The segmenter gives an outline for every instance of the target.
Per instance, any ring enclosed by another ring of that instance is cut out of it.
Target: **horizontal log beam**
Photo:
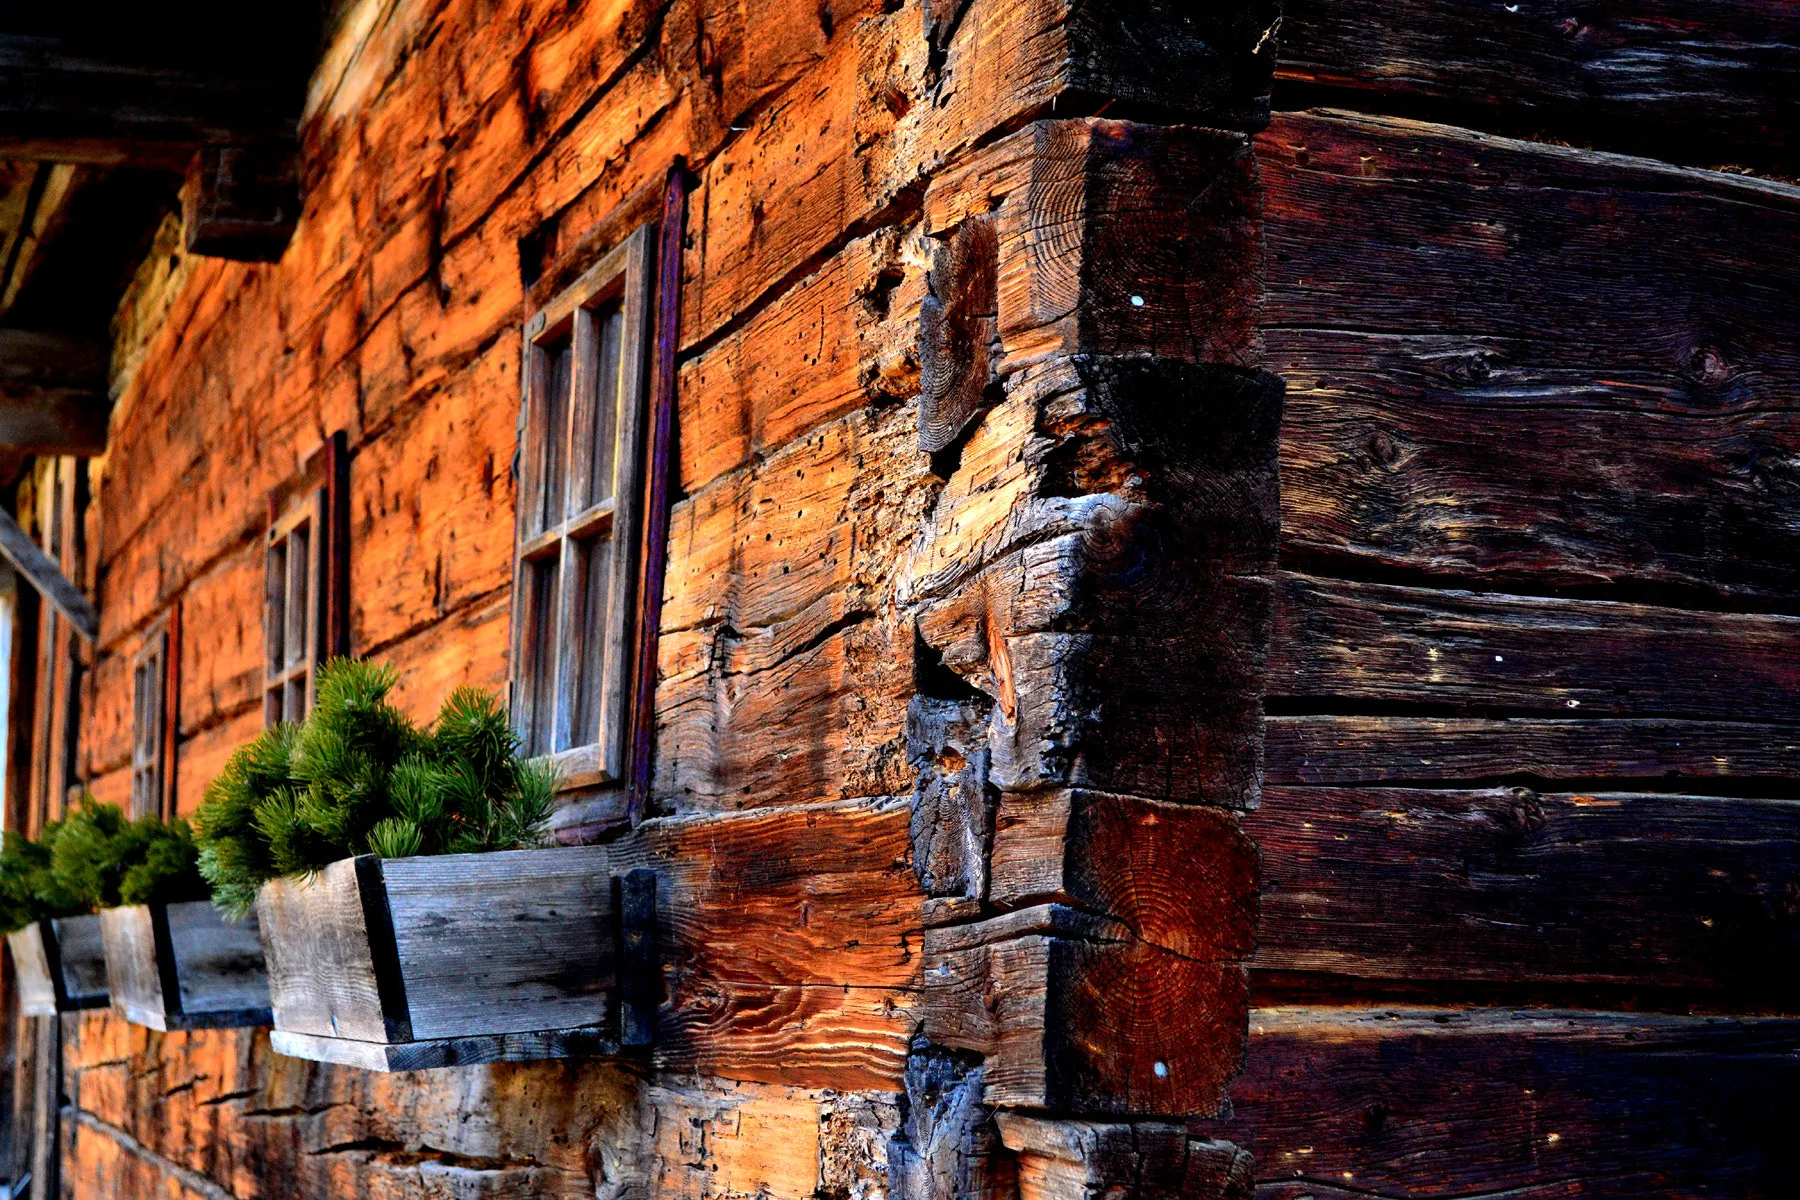
[[[934,1044],[981,1053],[986,1060],[986,1100],[993,1105],[1105,1113],[1205,1114],[1218,1110],[1226,1083],[1240,1066],[1247,994],[1241,965],[1195,961],[1134,939],[1120,923],[1049,904],[973,925],[926,930],[922,1031]]]
[[[1615,150],[1628,150],[1681,161],[1774,166],[1792,162],[1800,138],[1800,14],[1782,0],[1660,0],[1653,4],[1603,0],[1574,9],[1551,3],[1473,6],[1449,0],[1292,0],[1285,7],[1276,73],[1278,89],[1323,89],[1432,106],[1458,114],[1458,124],[1501,123]]]
[[[1264,784],[1344,784],[1490,780],[1526,777],[1547,781],[1658,780],[1720,781],[1789,778],[1800,755],[1800,731],[1789,725],[1659,719],[1562,719],[1313,715],[1271,717],[1266,721]]]
[[[1252,1010],[1246,1072],[1233,1086],[1231,1119],[1192,1123],[1189,1135],[1229,1139],[1253,1153],[1263,1200],[1338,1200],[1374,1196],[1742,1196],[1783,1194],[1793,1178],[1790,1146],[1800,1107],[1800,1020],[1546,1011],[1297,1007]]]
[[[1688,717],[1742,721],[1795,721],[1800,714],[1800,617],[1693,611],[1657,606],[1488,594],[1330,580],[1284,573],[1276,581],[1275,628],[1268,659],[1271,712],[1330,712],[1341,703],[1397,708],[1452,707],[1480,716],[1508,714],[1571,718]]]
[[[1800,807],[1789,801],[1649,794],[1544,794],[1521,788],[1434,791],[1414,788],[1271,788],[1245,824],[1264,855],[1264,888],[1255,969],[1329,973],[1358,979],[1612,985],[1694,989],[1755,1010],[1788,1004],[1800,983],[1800,921],[1789,898],[1800,893],[1800,865],[1792,851],[1800,836]]]
[[[1300,569],[1403,572],[1509,590],[1732,607],[1781,607],[1800,590],[1800,529],[1786,519],[1787,465],[1800,456],[1800,427],[1791,418],[1800,362],[1784,302],[1800,285],[1794,256],[1753,250],[1800,241],[1800,187],[1741,176],[1491,137],[1419,122],[1293,113],[1281,116],[1255,144],[1267,195],[1268,289],[1264,319],[1269,365],[1288,382],[1281,448],[1282,560]]]

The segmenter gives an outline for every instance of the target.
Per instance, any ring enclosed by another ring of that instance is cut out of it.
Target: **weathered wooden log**
[[[921,309],[919,358],[921,378],[919,405],[920,449],[935,453],[953,444],[988,399],[998,341],[997,321],[998,245],[992,219],[976,215],[960,223],[947,244],[938,248],[929,279],[930,291]]]
[[[1521,788],[1450,791],[1393,788],[1271,787],[1245,825],[1262,850],[1265,875],[1256,967],[1380,979],[1605,984],[1691,989],[1713,994],[1710,1003],[1759,1009],[1787,1003],[1800,985],[1800,918],[1791,899],[1800,892],[1800,813],[1790,801],[1647,794],[1542,794]]]
[[[232,924],[207,900],[182,903],[123,906],[101,911],[111,1006],[132,1022],[160,1030],[265,1026],[272,1022],[268,982],[256,917]]]
[[[1466,581],[1497,590],[1740,609],[1783,607],[1800,589],[1800,530],[1787,517],[1800,434],[1789,407],[1800,377],[1788,301],[1800,284],[1794,255],[1755,251],[1800,239],[1800,188],[1777,182],[1492,137],[1420,122],[1292,113],[1257,138],[1269,249],[1264,333],[1269,363],[1289,384],[1282,432],[1283,562],[1297,569],[1371,577]]]
[[[1491,128],[1496,123],[1590,145],[1698,164],[1743,164],[1781,170],[1792,162],[1800,137],[1800,15],[1780,0],[1660,0],[1652,4],[1605,0],[1575,9],[1548,3],[1472,6],[1447,0],[1288,0],[1280,32],[1278,87],[1329,89],[1343,107],[1429,104],[1466,125]]]
[[[1312,715],[1270,717],[1266,723],[1264,785],[1459,782],[1528,778],[1547,781],[1617,780],[1619,787],[1639,786],[1627,780],[1689,780],[1694,790],[1703,790],[1699,782],[1789,778],[1800,755],[1800,738],[1792,726],[1660,718],[1588,719]]]
[[[616,1046],[614,897],[605,852],[574,848],[387,860],[366,856],[338,861],[312,880],[283,878],[266,883],[257,903],[267,960],[277,1049],[285,1053],[388,1070],[590,1052],[607,1041]]]
[[[1255,1154],[1259,1198],[1349,1200],[1353,1197],[1589,1194],[1621,1197],[1778,1196],[1792,1190],[1791,1139],[1800,1109],[1800,1020],[1527,1010],[1466,1010],[1380,1006],[1347,1008],[1285,1007],[1253,1009],[1246,1073],[1232,1086],[1232,1117],[1190,1125],[1192,1135],[1227,1138]]]
[[[89,915],[44,919],[7,935],[19,983],[21,1012],[27,1015],[46,1015],[108,1005],[106,959],[99,915]]]
[[[1397,711],[1450,707],[1474,716],[1651,717],[1793,722],[1800,713],[1800,617],[1686,610],[1658,606],[1480,593],[1341,581],[1284,573],[1276,579],[1275,630],[1269,642],[1269,705],[1274,712],[1318,712],[1345,701]]]
[[[1100,1196],[1129,1200],[1249,1200],[1255,1191],[1251,1154],[1226,1141],[1189,1138],[1182,1125],[1146,1121],[1112,1123],[1054,1118],[1006,1111],[995,1116],[1004,1146],[1017,1155],[1018,1194],[1021,1200],[1086,1200]]]
[[[1047,904],[974,925],[926,930],[923,1031],[934,1044],[981,1053],[986,1059],[986,1098],[995,1105],[1065,1109],[1079,1112],[1201,1114],[1218,1111],[1226,1085],[1241,1063],[1248,994],[1241,965],[1188,959],[1132,938],[1122,923]]]
[[[1190,959],[1229,960],[1245,957],[1254,943],[1258,852],[1231,811],[1207,806],[1168,803],[1071,789],[1049,791],[1002,794],[993,839],[990,902],[1005,908],[1040,903],[1065,904],[1121,921],[1136,938]]]

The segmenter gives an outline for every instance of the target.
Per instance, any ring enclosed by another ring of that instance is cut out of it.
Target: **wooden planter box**
[[[262,1026],[271,1023],[269,991],[257,922],[229,923],[208,900],[171,904],[128,906],[104,910],[100,915],[112,1007],[133,1022],[160,1030]]]
[[[83,915],[43,920],[7,935],[19,982],[21,1013],[28,1015],[45,1015],[108,1005],[106,963],[99,915]]]
[[[385,1071],[600,1054],[649,1041],[644,999],[655,954],[647,931],[653,922],[654,875],[643,869],[616,883],[602,846],[384,860],[370,855],[339,861],[312,879],[279,879],[266,884],[257,900],[279,1053]],[[621,997],[617,947],[626,943],[634,966]]]

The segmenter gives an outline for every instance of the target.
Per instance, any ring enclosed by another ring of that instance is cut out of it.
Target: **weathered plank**
[[[57,993],[53,970],[41,927],[37,922],[7,934],[8,947],[11,953],[21,1014],[32,1016],[48,1015],[57,1012]]]
[[[986,1060],[986,1098],[995,1105],[1058,1108],[1085,1113],[1215,1113],[1241,1061],[1247,990],[1242,966],[1194,961],[1131,938],[1121,924],[1050,905],[974,925],[929,929],[924,936],[923,1030],[934,1044],[979,1052]]]
[[[405,1039],[404,1013],[385,1008],[354,858],[333,863],[311,879],[274,879],[263,886],[256,905],[265,952],[275,1028],[302,1034],[379,1043]]]
[[[1800,430],[1791,413],[1800,360],[1785,313],[1800,277],[1792,255],[1758,251],[1800,238],[1800,188],[1402,121],[1295,113],[1281,118],[1256,143],[1267,194],[1268,280],[1264,328],[1269,362],[1289,383],[1282,442],[1283,556],[1292,565],[1327,563],[1480,581],[1483,586],[1640,600],[1676,595],[1780,606],[1800,590],[1800,533],[1786,515]]]
[[[159,1030],[264,1026],[272,1022],[268,984],[259,932],[254,916],[239,924],[229,924],[208,900],[164,905],[121,906],[100,913],[112,1007],[135,1023]]]
[[[593,1057],[616,1049],[616,1040],[601,1026],[427,1039],[394,1043],[330,1037],[280,1030],[271,1033],[271,1044],[278,1053],[319,1062],[343,1065],[379,1072],[411,1071],[494,1063]]]
[[[421,1041],[473,1034],[496,1035],[601,1025],[613,1010],[608,993],[615,983],[614,898],[607,856],[585,847],[381,860],[380,869],[412,1038]]]
[[[1785,1005],[1800,982],[1800,917],[1791,898],[1800,891],[1800,865],[1792,852],[1800,833],[1800,806],[1791,801],[1646,794],[1541,794],[1520,787],[1448,792],[1393,788],[1268,787],[1261,808],[1244,823],[1264,855],[1264,883],[1256,967],[1394,980],[1623,984],[1707,991],[1721,1004]]]
[[[1066,789],[1001,795],[992,841],[989,901],[1004,908],[1044,902],[1066,904],[1121,921],[1140,940],[1188,958],[1210,960],[1243,958],[1254,941],[1258,863],[1257,849],[1241,829],[1236,815],[1226,810]]]
[[[1522,777],[1544,780],[1684,780],[1687,786],[1789,778],[1800,758],[1800,733],[1791,726],[1729,721],[1691,721],[1651,718],[1617,720],[1351,716],[1270,716],[1265,725],[1264,784],[1335,784],[1461,781]]]
[[[1787,4],[1765,0],[1660,0],[1652,5],[1608,0],[1574,9],[1548,3],[1473,6],[1442,0],[1294,0],[1285,6],[1276,71],[1278,86],[1326,88],[1357,99],[1356,107],[1422,103],[1459,116],[1459,125],[1501,123],[1597,146],[1701,164],[1742,163],[1780,170],[1792,162],[1800,129],[1800,19]]]
[[[1274,633],[1269,644],[1268,692],[1272,712],[1318,712],[1343,701],[1392,707],[1446,706],[1482,715],[1510,714],[1573,717],[1645,716],[1792,722],[1800,710],[1800,617],[1693,611],[1633,604],[1502,595],[1335,581],[1285,573],[1277,578]]]
[[[58,564],[41,550],[10,513],[0,511],[0,552],[57,612],[67,619],[75,630],[91,642],[97,637],[99,619],[92,603],[62,572]]]
[[[1625,1198],[1779,1196],[1791,1192],[1798,1178],[1788,1149],[1800,1076],[1800,1022],[1790,1020],[1499,1010],[1301,1008],[1253,1009],[1247,1070],[1233,1086],[1231,1120],[1193,1124],[1190,1132],[1231,1139],[1255,1154],[1259,1197],[1269,1200],[1362,1196],[1604,1196]]]

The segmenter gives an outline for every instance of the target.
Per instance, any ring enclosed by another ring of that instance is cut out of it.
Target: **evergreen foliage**
[[[65,820],[48,823],[37,843],[14,833],[7,833],[0,851],[0,924],[7,933],[43,918],[73,915],[124,904],[171,903],[207,898],[209,888],[198,867],[198,850],[187,824],[179,820],[167,823],[152,815],[130,822],[116,805],[100,804],[88,794]]]
[[[315,706],[302,725],[274,725],[234,754],[210,786],[196,818],[201,846],[200,869],[213,886],[215,903],[234,915],[248,912],[262,883],[277,876],[314,873],[336,860],[364,852],[388,858],[512,849],[541,844],[557,785],[552,769],[520,758],[520,744],[496,697],[477,688],[459,688],[447,698],[430,730],[420,730],[387,699],[398,679],[391,666],[337,658],[320,667]]]

